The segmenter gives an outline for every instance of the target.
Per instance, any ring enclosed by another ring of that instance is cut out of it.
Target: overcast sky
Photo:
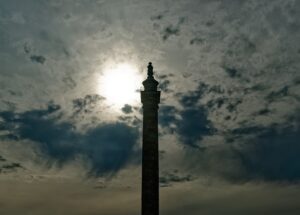
[[[125,64],[136,68],[139,77],[146,78],[147,62],[152,61],[162,95],[159,112],[160,182],[161,203],[161,215],[215,215],[219,214],[292,215],[300,214],[299,198],[300,192],[300,1],[294,0],[108,0],[0,0],[0,214],[15,215],[60,215],[64,214],[85,215],[136,215],[140,213],[142,108],[139,102],[131,102],[115,107],[108,103],[109,98],[103,93],[101,80],[109,72],[107,68]],[[111,82],[117,92],[123,92],[118,84]]]

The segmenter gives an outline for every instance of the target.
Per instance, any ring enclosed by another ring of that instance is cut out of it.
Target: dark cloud
[[[127,125],[131,125],[135,127],[139,127],[143,124],[142,123],[141,119],[140,119],[135,116],[129,115],[124,115],[126,116],[122,115],[124,116],[119,116],[118,119],[122,122],[126,123]]]
[[[244,90],[245,94],[256,92],[258,92],[266,90],[268,87],[262,84],[255,84],[254,86],[245,88]]]
[[[233,112],[236,111],[238,106],[242,103],[242,99],[240,98],[238,99],[233,99],[236,101],[230,101],[228,105],[227,104],[226,108],[229,112]]]
[[[228,45],[228,49],[226,50],[225,63],[232,62],[230,61],[234,59],[236,60],[241,58],[241,57],[245,58],[246,57],[251,57],[256,51],[257,50],[255,42],[252,42],[249,37],[249,35],[248,35],[237,33],[227,45]]]
[[[169,26],[165,28],[162,34],[162,37],[164,41],[168,39],[170,36],[174,35],[178,36],[180,31],[179,27],[171,25],[169,25]]]
[[[43,112],[46,114],[46,113],[49,114],[53,113],[60,110],[61,109],[60,105],[55,104],[53,101],[50,101],[47,105],[47,112]]]
[[[0,155],[0,162],[5,162],[7,160],[5,158]]]
[[[72,102],[73,104],[74,114],[77,115],[75,114],[85,113],[89,113],[94,109],[96,104],[100,101],[105,99],[105,98],[97,94],[92,94],[88,95],[84,96],[86,97],[74,99]]]
[[[193,180],[193,178],[192,176],[188,174],[189,175],[183,175],[178,172],[178,170],[175,170],[171,172],[165,172],[161,173],[161,175],[159,179],[161,188],[162,187],[170,186],[174,183],[177,183],[188,182]]]
[[[237,135],[255,134],[258,134],[264,130],[261,126],[254,126],[242,127],[242,126],[238,128],[232,130],[232,134]]]
[[[279,99],[283,97],[288,96],[289,90],[289,86],[285,86],[280,89],[276,91],[273,91],[266,96],[266,98],[269,102],[273,102],[274,100]]]
[[[207,95],[209,99],[206,103],[205,106],[210,112],[212,112],[225,106],[225,108],[229,113],[236,112],[239,105],[242,104],[242,98],[236,97],[231,96],[232,91],[227,91],[220,86],[217,85],[213,86],[209,86],[207,84],[200,95],[199,92],[193,92],[194,96],[193,97],[187,96],[183,97],[183,99],[192,98],[194,98],[190,101],[194,101],[187,104],[191,105],[195,105],[202,96]]]
[[[12,164],[8,164],[2,165],[3,170],[4,169],[8,169],[13,170],[17,168],[22,168],[21,164],[17,163],[10,163]]]
[[[203,38],[196,37],[192,39],[191,38],[190,43],[191,45],[196,44],[196,45],[200,45],[204,43],[205,42]]]
[[[161,32],[162,36],[163,41],[165,41],[171,36],[178,36],[180,32],[180,25],[184,23],[185,19],[184,17],[180,18],[179,19],[178,24],[174,25],[171,24],[164,28],[164,29],[162,33]]]
[[[119,120],[124,122],[128,123],[135,117],[131,116],[127,116],[129,115],[125,116],[122,116],[118,117]]]
[[[17,137],[16,139],[29,139],[36,142],[39,146],[42,152],[51,157],[56,158],[62,162],[68,160],[71,156],[75,154],[77,149],[74,143],[79,136],[72,133],[73,126],[69,123],[56,123],[57,119],[50,117],[51,113],[53,113],[52,108],[50,108],[43,110],[37,110],[27,111],[23,113],[19,114],[12,112],[8,111],[0,113],[0,117],[4,120],[4,124],[6,125],[6,129],[13,135]],[[4,135],[5,138],[12,139],[12,136]]]
[[[224,145],[220,145],[213,147],[205,147],[197,153],[197,165],[192,167],[191,172],[197,177],[208,176],[212,178],[218,178],[234,184],[250,182],[256,182],[260,181],[284,183],[297,183],[300,179],[300,157],[299,159],[300,148],[299,143],[300,133],[299,129],[288,127],[281,129],[272,126],[268,128],[257,127],[249,128],[237,132],[240,134],[235,134],[232,142],[228,142]],[[191,152],[187,155],[192,157],[192,154],[197,152]],[[200,174],[200,176],[195,175]]]
[[[75,81],[74,81],[72,77],[67,75],[67,76],[62,79],[63,82],[71,89],[75,88],[77,85]]]
[[[248,177],[252,179],[258,179],[274,181],[300,181],[300,147],[299,143],[300,135],[299,122],[297,128],[289,126],[282,128],[278,126],[272,126],[268,128],[261,129],[259,132],[257,127],[246,131],[247,135],[251,132],[256,136],[246,141],[245,148],[239,153],[242,164]]]
[[[224,68],[225,72],[229,75],[229,77],[233,78],[240,77],[240,73],[234,68]]]
[[[213,20],[209,20],[211,21],[208,21],[204,24],[209,27],[210,27],[214,25],[215,24]]]
[[[173,92],[173,90],[169,89],[169,85],[171,84],[171,80],[170,79],[175,75],[171,74],[166,74],[168,75],[158,75],[159,84],[159,88],[165,93]]]
[[[281,181],[295,182],[300,180],[300,162],[298,154],[300,154],[299,142],[300,136],[299,126],[300,122],[299,117],[296,115],[282,124],[275,123],[270,126],[263,126],[259,124],[247,125],[246,121],[239,123],[237,128],[224,133],[228,143],[224,146],[206,147],[199,151],[199,168],[203,171],[234,183],[252,180]],[[214,125],[208,120],[207,111],[212,111],[216,108],[220,108],[225,105],[226,110],[230,113],[236,111],[238,106],[243,102],[242,98],[234,98],[218,97],[207,102],[205,108],[200,106],[199,101],[204,95],[207,95],[212,88],[202,83],[197,90],[188,92],[187,94],[178,94],[178,99],[185,109],[180,111],[170,107],[166,108],[166,111],[161,110],[163,125],[168,126],[168,122],[175,123],[177,132],[183,143],[192,146],[200,146],[195,144],[200,141],[205,136],[215,134]],[[288,87],[284,87],[277,91],[272,91],[267,97],[271,100],[284,97],[288,95]],[[267,115],[273,113],[268,107],[254,113],[254,115]],[[211,91],[215,96],[224,93],[224,90],[219,89]],[[252,88],[255,90],[264,90],[267,88],[258,86]],[[181,120],[174,118],[175,113],[179,115]],[[228,120],[232,117],[228,115],[223,119]],[[221,164],[227,165],[222,168],[217,168]]]
[[[231,117],[232,116],[228,115],[224,117],[224,120],[228,121],[229,119],[230,121]]]
[[[127,104],[126,104],[121,108],[123,109],[121,109],[123,113],[128,114],[133,112],[132,108],[133,107]]]
[[[179,101],[181,105],[185,107],[185,108],[192,107],[196,106],[198,102],[207,91],[208,87],[208,85],[204,83],[200,82],[196,90],[188,92],[189,93],[182,94],[180,93],[176,95],[179,97]]]
[[[219,98],[213,99],[208,101],[207,103],[207,107],[211,110],[210,111],[216,108],[220,108],[229,100],[226,98],[221,97]]]
[[[3,120],[1,126],[1,130],[5,130],[10,132],[10,134],[4,134],[1,138],[8,139],[18,140],[27,139],[33,141],[49,161],[55,161],[55,163],[62,165],[66,162],[72,160],[78,155],[83,156],[91,163],[90,173],[98,175],[116,171],[123,167],[130,159],[131,155],[135,153],[133,149],[136,143],[138,136],[137,130],[123,123],[113,123],[101,124],[94,128],[90,129],[84,133],[76,132],[70,122],[61,122],[52,113],[59,110],[52,105],[44,110],[37,110],[27,111],[19,114],[9,111],[0,112],[0,116]]]
[[[133,149],[137,142],[138,134],[137,130],[128,126],[128,125],[120,123],[115,123],[113,124],[107,124],[101,125],[93,129],[88,131],[82,138],[86,145],[82,147],[82,152],[85,153],[92,163],[92,173],[96,174],[100,174],[117,171],[125,165],[131,157],[133,155],[138,155]]]
[[[282,124],[273,124],[269,126],[252,125],[252,126],[241,126],[231,131],[226,145],[221,146],[214,148],[208,148],[204,151],[202,153],[203,160],[201,162],[205,164],[202,168],[209,172],[233,183],[249,181],[267,181],[296,182],[300,180],[300,157],[298,156],[300,153],[300,144],[299,146],[300,131],[299,127],[300,123],[299,117],[295,116],[287,122]],[[225,164],[221,170],[217,168],[221,163]],[[212,162],[207,162],[207,160],[215,160]]]
[[[212,135],[215,131],[212,124],[208,119],[207,115],[207,111],[202,107],[192,108],[185,109],[181,111],[176,110],[175,107],[169,106],[162,106],[160,112],[159,124],[168,129],[172,132],[175,131],[179,134],[180,139],[184,145],[188,145],[194,147],[198,147],[198,142],[202,140],[203,136]],[[175,118],[177,114],[180,119]],[[175,127],[170,126],[175,124]]]
[[[46,58],[44,56],[40,55],[31,55],[30,58],[31,61],[37,63],[44,64],[46,60]]]
[[[269,108],[266,108],[262,109],[254,113],[254,115],[265,116],[271,114],[272,112]]]
[[[164,16],[161,14],[153,16],[152,15],[150,19],[153,20],[159,20],[163,19]]]
[[[180,137],[184,144],[195,147],[199,147],[198,146],[197,142],[202,140],[203,137],[208,135],[212,135],[215,131],[212,124],[208,119],[207,115],[207,111],[204,108],[200,107],[196,109],[187,109],[181,112],[180,111],[181,120],[178,121],[177,130]]]
[[[178,122],[175,116],[176,112],[177,114],[178,112],[175,107],[171,106],[161,106],[159,110],[159,124],[163,126],[164,127],[169,127],[170,125],[170,124]]]
[[[24,169],[24,168],[20,163],[14,162],[9,163],[6,159],[1,159],[3,160],[0,160],[2,163],[5,162],[4,164],[0,165],[0,173],[8,173],[15,172],[19,169]]]
[[[31,49],[29,45],[27,44],[25,44],[23,48],[25,53],[28,54],[31,52]]]
[[[185,93],[180,93],[176,94],[177,98],[184,109],[179,112],[175,107],[169,106],[162,106],[160,110],[160,124],[165,127],[170,128],[170,124],[175,124],[176,128],[172,129],[178,133],[181,140],[183,144],[188,145],[194,147],[198,147],[200,142],[204,136],[210,135],[214,134],[215,130],[210,120],[208,120],[208,112],[206,108],[207,106],[201,106],[199,103],[200,99],[207,93],[208,93],[209,89],[214,89],[210,92],[219,88],[210,88],[207,84],[200,82],[196,90]],[[174,116],[179,115],[178,119]]]
[[[170,81],[168,80],[165,80],[161,81],[159,85],[160,89],[164,91],[166,93],[171,91],[168,89],[168,88],[170,84]]]
[[[220,94],[224,94],[225,90],[222,86],[218,85],[212,85],[214,86],[210,86],[209,90],[208,88],[208,93]]]
[[[295,78],[297,79],[293,80],[293,83],[296,85],[300,85],[300,78]],[[300,54],[300,49],[299,52]]]
[[[161,106],[159,114],[159,124],[166,128],[169,128],[171,132],[175,131],[178,133],[181,140],[184,144],[195,147],[198,147],[197,142],[201,141],[204,136],[208,135],[212,135],[215,131],[212,123],[208,119],[207,113],[206,109],[200,106],[196,106],[194,101],[200,99],[194,95],[187,95],[188,99],[186,101],[184,98],[184,102],[195,105],[193,108],[188,107],[181,111],[178,111],[175,107],[171,106]],[[176,115],[180,116],[177,120]],[[175,125],[175,127],[171,127],[171,125]]]

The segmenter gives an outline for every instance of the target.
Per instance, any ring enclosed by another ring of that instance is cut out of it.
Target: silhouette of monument
[[[142,161],[142,215],[159,215],[159,169],[158,136],[158,105],[160,101],[160,91],[157,91],[158,82],[154,79],[153,74],[153,69],[151,61],[148,66],[148,75],[147,79],[143,83],[144,87],[144,91],[141,91],[141,101],[143,105],[143,138]]]

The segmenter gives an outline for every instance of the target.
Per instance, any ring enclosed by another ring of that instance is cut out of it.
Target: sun
[[[126,104],[133,105],[139,102],[139,95],[138,91],[141,85],[142,77],[137,68],[133,64],[121,63],[123,64],[118,64],[111,66],[107,66],[104,71],[103,76],[102,74],[100,78],[99,89],[99,94],[103,96],[108,104],[118,108],[122,107]]]

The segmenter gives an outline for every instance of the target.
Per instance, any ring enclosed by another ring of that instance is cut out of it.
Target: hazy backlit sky
[[[0,0],[0,214],[9,215],[140,215],[142,112],[139,93],[142,81],[146,78],[147,63],[152,62],[162,95],[159,113],[161,215],[217,215],[222,214],[241,215],[300,215],[300,45],[300,0],[87,0]]]

